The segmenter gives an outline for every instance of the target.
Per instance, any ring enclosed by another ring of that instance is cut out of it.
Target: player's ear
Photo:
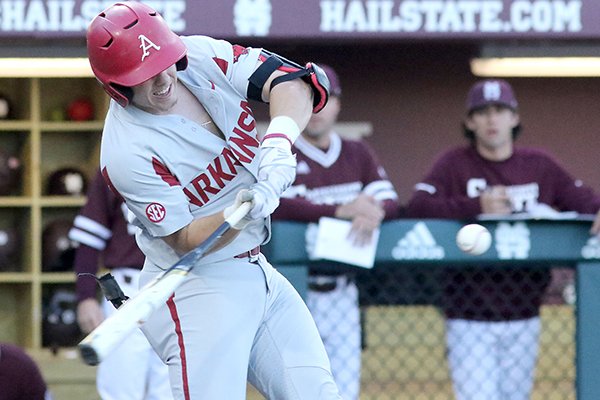
[[[333,109],[336,114],[336,115],[340,113],[341,107],[341,99],[337,96],[330,96],[328,101],[325,107]]]
[[[512,129],[520,124],[520,116],[518,112],[517,111],[513,111],[512,116]]]
[[[466,116],[464,120],[464,124],[467,129],[471,131],[475,131],[475,125],[473,121],[472,116],[471,114],[470,114]]]

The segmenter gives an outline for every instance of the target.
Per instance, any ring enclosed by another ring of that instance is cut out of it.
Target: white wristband
[[[297,124],[291,117],[285,116],[277,116],[271,120],[263,139],[263,144],[267,144],[265,147],[279,147],[283,144],[282,141],[288,141],[290,146],[294,143],[300,134],[300,130]],[[266,140],[269,144],[265,143]]]

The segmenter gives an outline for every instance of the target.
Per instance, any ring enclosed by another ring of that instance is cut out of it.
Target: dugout
[[[470,67],[471,59],[483,56],[588,57],[596,53],[600,38],[597,16],[600,12],[600,4],[594,0],[484,0],[478,2],[457,0],[321,0],[310,2],[255,0],[196,1],[188,0],[157,0],[150,2],[182,34],[207,34],[244,45],[261,45],[297,61],[320,61],[336,67],[345,91],[340,119],[374,146],[403,202],[436,155],[449,147],[462,142],[461,122],[467,88],[477,79]],[[43,270],[42,232],[55,220],[73,217],[86,200],[81,196],[52,196],[44,191],[52,173],[63,168],[75,168],[91,179],[97,164],[103,113],[109,100],[86,69],[84,34],[88,21],[110,1],[76,0],[7,0],[0,3],[0,147],[21,159],[21,183],[8,194],[0,197],[0,229],[18,226],[21,237],[17,260],[0,272],[0,340],[17,343],[46,358],[41,321],[45,301],[54,292],[73,287],[74,278],[71,272],[47,272]],[[600,82],[595,71],[585,76],[507,77],[518,95],[523,131],[518,143],[542,146],[558,156],[569,171],[600,191],[600,169],[592,167],[600,142],[596,132],[600,122]],[[363,290],[365,306],[431,306],[439,288],[439,278],[434,271],[425,271],[416,263],[397,268],[389,264],[361,280],[368,287]],[[69,108],[83,99],[86,117],[81,121],[69,114]],[[14,60],[49,58],[38,65],[33,60],[15,66]],[[67,64],[51,67],[58,58],[71,58]],[[71,386],[88,381],[89,375],[75,378]],[[264,111],[255,113],[257,120],[267,120]],[[389,290],[377,290],[378,285],[393,285]]]

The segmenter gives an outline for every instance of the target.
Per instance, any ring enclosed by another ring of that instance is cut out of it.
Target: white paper
[[[379,238],[380,230],[376,229],[369,244],[361,247],[356,246],[348,238],[352,223],[349,221],[325,217],[321,217],[319,222],[316,241],[313,255],[315,258],[335,261],[370,269],[374,267],[375,254]]]

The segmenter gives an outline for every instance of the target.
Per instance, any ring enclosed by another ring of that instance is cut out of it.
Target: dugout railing
[[[560,321],[557,331],[566,331],[573,343],[572,368],[574,375],[569,378],[569,395],[554,393],[561,399],[595,400],[600,399],[600,380],[596,379],[600,367],[600,240],[589,232],[591,226],[590,215],[557,220],[511,219],[478,221],[490,230],[494,239],[492,246],[484,255],[473,256],[462,253],[455,244],[456,232],[467,222],[450,220],[421,220],[405,219],[386,222],[382,225],[376,256],[375,267],[371,270],[360,270],[359,273],[363,275],[385,270],[404,269],[410,271],[430,272],[449,267],[458,269],[483,264],[497,268],[533,265],[544,265],[551,269],[559,265],[574,270],[576,301],[572,309],[573,328],[570,332]],[[307,269],[310,262],[306,249],[307,224],[293,222],[275,221],[272,225],[272,237],[270,242],[263,250],[273,264],[289,278],[301,294],[305,293],[307,286]],[[363,396],[375,399],[400,398],[393,395]],[[421,396],[417,398],[447,398],[433,394],[432,397]],[[393,368],[404,368],[396,360]],[[369,304],[377,304],[376,295]],[[555,357],[569,357],[565,353]],[[403,390],[401,386],[389,390]],[[436,303],[432,300],[431,304],[435,309]],[[542,398],[551,398],[544,394]],[[366,334],[370,331],[367,325]]]

